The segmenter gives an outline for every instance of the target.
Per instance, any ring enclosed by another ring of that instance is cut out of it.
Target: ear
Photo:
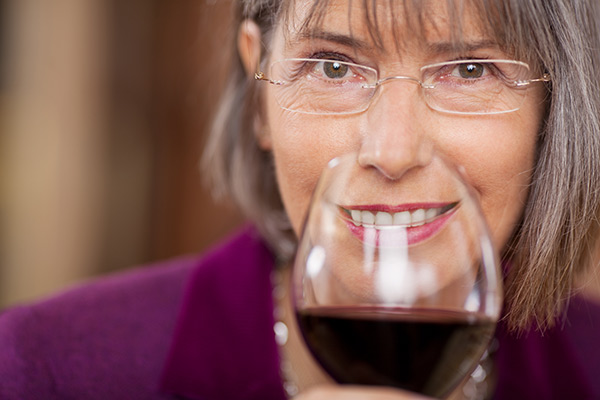
[[[237,42],[239,55],[247,75],[252,76],[258,71],[261,55],[261,31],[255,21],[248,19],[240,23]],[[270,133],[268,131],[268,127],[263,121],[262,113],[258,112],[254,117],[253,130],[257,141],[260,148],[269,152],[272,148]]]
[[[237,41],[239,55],[247,74],[252,75],[257,72],[261,54],[261,33],[259,28],[255,21],[247,19],[240,24]]]

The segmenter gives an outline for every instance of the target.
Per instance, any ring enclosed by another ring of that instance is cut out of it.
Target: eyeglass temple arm
[[[256,80],[265,81],[271,84],[277,85],[281,85],[284,83],[280,81],[276,81],[269,79],[271,78],[266,77],[262,71],[259,71],[254,74],[254,79]]]
[[[528,81],[532,83],[537,82],[547,82],[551,81],[550,76],[548,73],[544,73],[541,78],[533,79],[532,79]]]
[[[550,82],[551,80],[550,76],[548,73],[544,73],[541,78],[532,79],[524,81],[518,82],[517,82],[515,86],[527,86],[530,84],[538,82]]]

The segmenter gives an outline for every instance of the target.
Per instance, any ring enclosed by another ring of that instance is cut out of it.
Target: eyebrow
[[[285,45],[289,47],[289,43],[313,39],[326,41],[338,44],[359,50],[372,49],[373,45],[370,43],[355,37],[351,35],[321,30],[317,30],[303,29],[294,35]],[[463,41],[456,42],[446,41],[432,42],[426,43],[425,47],[427,54],[444,54],[460,52],[471,52],[483,49],[502,49],[497,41],[489,39],[481,39],[483,40]]]
[[[314,39],[326,41],[361,50],[373,47],[369,43],[350,35],[320,30],[302,30],[295,35],[289,42],[301,41],[306,40]]]
[[[496,49],[500,49],[499,44],[495,41],[487,39],[485,40],[471,41],[454,43],[449,41],[428,43],[426,47],[428,54],[440,54],[456,52],[469,52],[478,50],[483,49],[488,49],[492,48]]]

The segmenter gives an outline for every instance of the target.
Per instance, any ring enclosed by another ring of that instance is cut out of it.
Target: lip
[[[340,216],[352,234],[364,243],[368,231],[369,243],[378,246],[380,245],[382,232],[400,228],[404,228],[406,235],[406,244],[410,246],[420,243],[434,236],[443,229],[447,222],[458,209],[460,202],[430,202],[426,203],[414,203],[399,205],[389,205],[377,204],[346,206],[339,206]],[[374,216],[366,222],[357,223],[352,217],[352,212],[362,212],[367,211]],[[380,224],[371,220],[380,212],[387,213],[385,217],[386,223]],[[418,221],[407,221],[407,214],[417,216]],[[397,221],[390,223],[390,215],[393,215],[392,219]],[[404,222],[399,222],[397,216],[401,217]],[[427,218],[427,213],[432,216]]]

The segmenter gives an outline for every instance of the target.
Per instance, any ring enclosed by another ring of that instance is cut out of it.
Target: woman
[[[336,386],[307,355],[291,318],[285,280],[270,279],[274,269],[285,275],[311,192],[323,167],[332,158],[355,150],[362,168],[375,170],[383,179],[393,180],[405,174],[428,170],[433,147],[463,167],[480,200],[494,240],[509,265],[506,281],[506,316],[498,335],[496,398],[599,398],[600,355],[595,340],[600,332],[600,284],[592,282],[599,261],[597,224],[600,180],[599,73],[600,64],[599,7],[596,1],[418,1],[392,2],[336,0],[249,0],[237,3],[239,62],[232,69],[229,88],[206,151],[205,164],[219,193],[232,195],[258,230],[248,228],[201,259],[187,259],[95,283],[33,306],[8,310],[0,318],[0,398],[168,398],[172,395],[202,399],[277,399],[300,392],[297,399],[340,398],[399,399],[411,396],[391,389]],[[422,71],[438,66],[452,82],[493,79],[503,67],[516,68],[526,91],[506,83],[502,90],[515,96],[490,96],[488,91],[476,91],[476,102],[451,93],[424,93]],[[277,84],[283,74],[305,77],[306,71],[323,79],[367,79],[356,71],[372,71],[376,89],[326,99]],[[275,319],[289,327],[288,341],[278,349],[272,330]]]

